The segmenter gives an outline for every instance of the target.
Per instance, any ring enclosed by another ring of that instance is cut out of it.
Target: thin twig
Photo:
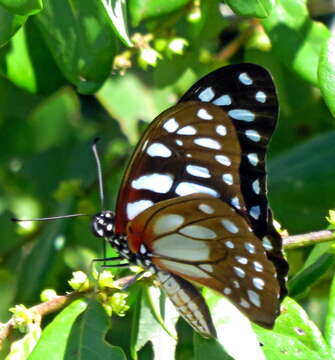
[[[48,301],[41,303],[30,308],[29,310],[35,314],[38,319],[42,319],[42,317],[46,315],[54,312],[63,308],[75,300],[83,297],[89,293],[94,292],[93,288],[91,288],[86,291],[80,292],[74,292],[64,295],[58,296]],[[14,322],[12,317],[8,322],[0,325],[0,350],[5,339],[9,337],[12,332],[14,328]],[[119,279],[115,281],[115,286],[122,288],[135,276],[133,275],[129,275]]]
[[[254,32],[256,28],[260,26],[260,24],[258,20],[254,20],[250,21],[250,26],[242,32],[230,42],[230,43],[223,47],[223,49],[215,56],[216,60],[225,61],[227,61],[236,54],[243,45],[250,37]]]
[[[335,238],[335,231],[327,230],[321,230],[323,231],[319,231],[302,234],[289,236],[283,236],[283,246],[285,250],[288,250],[302,247],[314,245],[318,243],[334,240]]]

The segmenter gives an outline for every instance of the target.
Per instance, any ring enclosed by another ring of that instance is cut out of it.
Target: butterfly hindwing
[[[161,202],[144,211],[129,223],[127,235],[130,247],[133,252],[138,252],[142,244],[149,250],[151,261],[156,268],[176,275],[187,281],[206,286],[226,296],[243,312],[253,321],[265,327],[272,327],[275,319],[279,312],[279,287],[274,266],[268,259],[260,241],[252,232],[244,217],[237,212],[232,206],[218,199],[205,194],[193,194]]]

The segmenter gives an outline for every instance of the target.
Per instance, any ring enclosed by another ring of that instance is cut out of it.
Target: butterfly
[[[288,267],[282,253],[282,240],[272,223],[272,215],[267,198],[265,161],[267,146],[275,127],[278,113],[278,103],[274,83],[268,71],[256,64],[244,63],[219,68],[199,80],[181,97],[179,103],[160,114],[149,126],[138,144],[125,173],[118,196],[116,211],[105,210],[94,216],[93,227],[95,235],[104,238],[131,264],[137,264],[154,274],[161,287],[185,320],[199,333],[205,337],[216,337],[216,331],[208,307],[197,286],[206,286],[225,296],[252,321],[266,328],[272,328],[280,310],[280,303],[287,293],[285,283]]]

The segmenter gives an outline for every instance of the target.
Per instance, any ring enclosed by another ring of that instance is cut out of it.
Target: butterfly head
[[[98,237],[105,238],[109,238],[113,237],[114,233],[115,215],[116,214],[112,211],[108,210],[103,210],[105,211],[100,212],[93,216],[92,227],[93,234]]]

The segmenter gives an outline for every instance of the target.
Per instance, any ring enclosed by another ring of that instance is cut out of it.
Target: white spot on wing
[[[256,166],[258,165],[259,161],[259,159],[257,153],[249,153],[247,156],[248,159],[251,165]]]
[[[208,169],[204,167],[195,165],[187,165],[186,167],[186,171],[191,175],[204,178],[210,178],[211,176]]]
[[[214,213],[214,209],[209,205],[203,203],[198,206],[199,210],[206,214],[212,214]]]
[[[244,245],[245,249],[251,254],[254,254],[255,252],[255,247],[252,243],[246,242]]]
[[[248,296],[251,303],[253,303],[256,307],[260,307],[261,305],[260,298],[258,294],[255,291],[251,290],[246,291],[248,292]]]
[[[242,73],[238,76],[239,80],[242,84],[247,85],[251,85],[253,84],[253,80],[250,77],[246,72]]]
[[[264,236],[262,240],[262,242],[263,246],[266,251],[270,251],[273,250],[273,246],[271,242],[267,236]]]
[[[251,122],[255,120],[255,114],[252,112],[248,110],[244,109],[233,109],[229,111],[228,110],[228,115],[233,118],[233,119],[247,122]]]
[[[239,230],[237,226],[231,221],[227,219],[222,219],[224,220],[221,220],[222,225],[226,228],[226,230],[232,233],[237,233]]]
[[[258,91],[255,96],[255,97],[258,102],[265,103],[267,98],[267,95],[262,91]]]
[[[173,176],[169,174],[164,174],[154,173],[152,174],[144,175],[132,181],[131,184],[132,188],[139,190],[150,190],[157,193],[167,193],[171,188],[173,184],[173,180],[174,180]]]
[[[229,288],[225,288],[223,291],[224,294],[226,295],[230,295],[232,292],[233,291]]]
[[[252,187],[253,189],[256,194],[260,194],[260,183],[258,179],[254,181],[253,180]]]
[[[207,272],[212,273],[213,273],[214,270],[212,265],[208,264],[202,264],[200,265],[199,266],[199,267]]]
[[[175,141],[178,146],[183,146],[183,141],[178,139]]]
[[[251,216],[255,219],[258,220],[260,216],[261,210],[260,211],[260,206],[256,205],[258,206],[254,206],[250,208],[249,212],[250,216]]]
[[[178,130],[177,133],[179,135],[195,135],[197,133],[196,129],[192,126],[188,125],[190,126],[185,126]]]
[[[208,228],[200,225],[192,224],[194,225],[190,225],[186,226],[179,230],[179,232],[183,235],[195,238],[202,239],[215,239],[217,235],[215,232]]]
[[[215,155],[215,160],[219,162],[221,164],[226,166],[230,166],[231,165],[231,161],[228,156],[222,155]]]
[[[203,91],[199,93],[198,97],[201,101],[208,102],[212,100],[214,98],[215,94],[212,88],[210,87],[207,88],[203,90]]]
[[[263,290],[264,288],[265,283],[263,279],[256,277],[252,279],[252,280],[254,287],[260,290]]]
[[[153,242],[152,246],[155,253],[163,257],[168,257],[180,260],[189,261],[207,261],[209,257],[210,250],[206,242],[201,241],[193,240],[186,236],[181,235],[177,233],[173,233],[162,237]]]
[[[227,247],[231,249],[235,247],[234,246],[233,242],[229,241],[226,241],[225,244]]]
[[[244,278],[246,274],[245,275],[245,271],[238,267],[234,266],[233,267],[234,271],[237,276],[241,278]]]
[[[216,131],[218,135],[225,136],[227,134],[227,130],[225,126],[223,125],[219,125],[216,127]]]
[[[255,271],[260,272],[264,271],[263,270],[263,265],[257,261],[254,261],[254,265]]]
[[[180,273],[187,276],[198,278],[211,278],[211,277],[210,273],[209,275],[205,272],[193,265],[178,263],[174,261],[164,260],[166,259],[160,259],[160,263],[168,269],[170,269],[175,272]]]
[[[240,203],[238,198],[237,196],[231,199],[231,203],[235,208],[240,209]]]
[[[233,282],[232,282],[235,288],[240,288],[240,285],[238,281],[237,280],[233,280]]]
[[[128,203],[127,206],[127,215],[129,220],[131,220],[133,219],[139,214],[145,210],[153,205],[153,202],[149,200],[140,200],[133,203]]]
[[[195,193],[203,193],[211,195],[218,198],[219,194],[214,189],[204,186],[195,183],[187,182],[182,182],[180,183],[179,183],[175,190],[177,194],[181,196],[188,195]]]
[[[227,174],[223,174],[222,177],[223,181],[228,185],[232,185],[233,183],[233,178],[232,174],[226,173]]]
[[[236,261],[244,265],[246,265],[248,263],[248,259],[246,257],[236,256],[235,257]]]
[[[198,110],[197,115],[200,118],[204,120],[212,120],[213,118],[214,117],[210,114],[209,114],[207,110],[203,108],[202,108]]]
[[[163,128],[170,133],[172,133],[176,131],[178,129],[179,125],[174,118],[170,118],[164,123]]]
[[[261,137],[259,133],[255,130],[249,129],[250,130],[246,130],[245,133],[246,137],[247,137],[251,140],[255,142],[259,142],[261,139]]]
[[[240,304],[241,306],[245,308],[250,308],[250,303],[244,299],[242,298],[241,297]]]
[[[231,105],[232,101],[230,96],[228,95],[223,95],[213,101],[213,104],[220,106],[226,106]]]
[[[160,235],[164,233],[171,232],[175,230],[181,226],[184,222],[184,217],[178,214],[166,214],[168,215],[163,215],[158,218],[155,223],[153,228],[155,235]]]
[[[221,146],[218,141],[215,140],[210,138],[198,138],[194,140],[194,143],[200,146],[205,147],[211,149],[219,150],[221,147]]]
[[[166,146],[164,144],[158,143],[153,143],[147,148],[146,152],[149,156],[154,157],[158,157],[169,158],[172,154],[171,150]]]

